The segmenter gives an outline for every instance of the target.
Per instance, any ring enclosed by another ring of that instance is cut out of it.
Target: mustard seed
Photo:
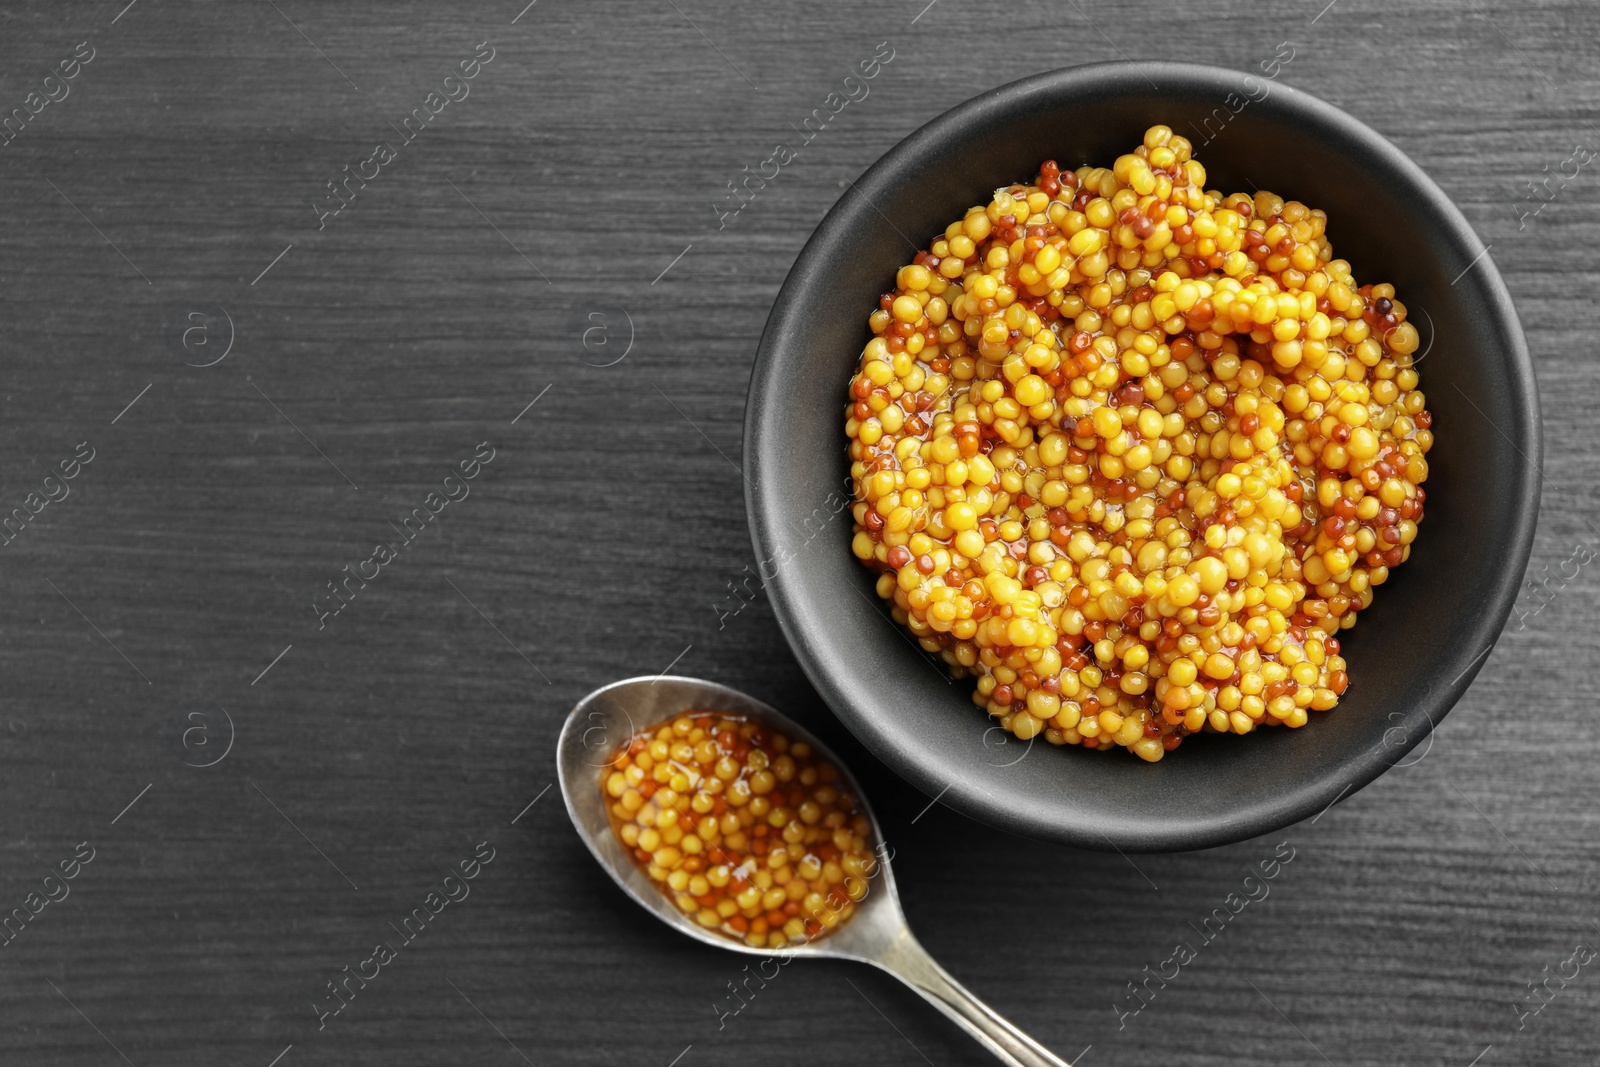
[[[884,574],[877,589],[921,646],[942,656],[958,676],[976,676],[972,698],[1012,734],[1160,759],[1196,731],[1247,733],[1263,725],[1299,727],[1336,704],[1350,683],[1337,639],[1411,550],[1422,515],[1433,425],[1411,361],[1421,339],[1390,284],[1359,284],[1328,241],[1326,214],[1268,192],[1224,194],[1204,187],[1206,175],[1186,139],[1159,125],[1112,165],[1065,172],[1048,160],[1033,183],[1008,186],[946,228],[897,278],[895,291],[880,297],[845,414],[855,495],[855,555]]]

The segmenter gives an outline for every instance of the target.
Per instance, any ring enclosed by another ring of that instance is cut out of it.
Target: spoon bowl
[[[578,833],[599,863],[633,900],[682,933],[713,946],[750,955],[846,959],[871,964],[898,977],[1012,1067],[1071,1067],[988,1007],[943,970],[912,935],[900,905],[883,832],[861,788],[847,768],[827,746],[802,726],[759,700],[720,684],[686,677],[662,675],[626,679],[595,690],[577,704],[567,718],[557,743],[557,769],[565,805]],[[603,769],[628,737],[690,708],[724,712],[761,721],[807,744],[836,767],[870,822],[878,859],[866,893],[849,919],[813,939],[783,948],[758,948],[706,928],[678,909],[629,853],[614,831],[601,785]]]

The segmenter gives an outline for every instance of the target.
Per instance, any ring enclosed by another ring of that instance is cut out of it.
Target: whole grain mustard
[[[1330,246],[1325,213],[1275,195],[1210,192],[1187,140],[1158,125],[1111,167],[1062,172],[1048,160],[1032,184],[1008,186],[952,224],[895,277],[895,291],[882,295],[851,389],[846,421],[855,494],[853,554],[880,573],[876,589],[924,649],[976,680],[973,698],[1015,736],[1102,749],[1125,748],[1153,762],[1197,731],[1248,733],[1262,725],[1305,726],[1310,712],[1333,709],[1349,683],[1338,638],[1409,551],[1423,513],[1432,421],[1412,363],[1420,338],[1390,284],[1360,285]]]
[[[761,722],[723,712],[692,708],[630,737],[613,756],[599,779],[616,835],[655,886],[702,926],[758,948],[782,948],[823,937],[853,917],[880,865],[871,819],[837,767],[809,745]]]

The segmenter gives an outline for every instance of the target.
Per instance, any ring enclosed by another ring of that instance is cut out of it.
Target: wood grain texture
[[[718,1026],[742,960],[678,937],[625,900],[584,852],[552,791],[512,822],[553,781],[552,746],[566,709],[597,684],[668,667],[734,684],[803,718],[857,766],[884,818],[911,923],[947,969],[1051,1047],[1086,1064],[1578,1065],[1597,1061],[1598,962],[1520,1030],[1513,1006],[1582,939],[1597,940],[1596,570],[1586,566],[1537,614],[1532,594],[1424,758],[1283,835],[1204,853],[1135,858],[1050,847],[987,830],[929,802],[864,754],[811,693],[762,598],[720,627],[715,607],[751,558],[738,469],[745,383],[767,310],[795,254],[847,181],[929,117],[995,84],[1058,65],[1172,54],[1244,69],[1293,43],[1283,80],[1339,104],[1395,141],[1447,190],[1488,243],[1521,311],[1544,393],[1546,484],[1532,576],[1597,543],[1595,300],[1600,179],[1587,167],[1532,219],[1521,186],[1600,137],[1588,118],[1600,81],[1596,7],[1575,3],[1214,2],[922,0],[758,6],[717,1],[376,4],[97,2],[8,4],[0,14],[0,110],[7,114],[82,40],[96,56],[0,155],[5,373],[0,388],[0,512],[10,512],[83,440],[96,458],[0,555],[8,607],[0,621],[0,911],[17,907],[85,840],[96,857],[0,954],[0,1064],[18,1064],[495,1064],[988,1063],[975,1045],[889,978],[838,963],[794,965]],[[321,1031],[311,1003],[346,964],[354,966],[482,840],[497,852],[473,886]],[[310,603],[486,440],[497,450],[471,488],[321,631]],[[882,40],[896,58],[758,200],[721,230],[713,204]],[[1120,1030],[1116,1002],[1284,839],[1297,850],[1263,902],[1251,905]],[[324,230],[311,206],[484,40],[495,58]],[[206,369],[174,342],[170,325],[201,304],[225,307],[237,335],[227,360]],[[618,365],[582,345],[588,312],[623,308],[634,344]],[[221,763],[184,730],[231,714],[237,737]]]

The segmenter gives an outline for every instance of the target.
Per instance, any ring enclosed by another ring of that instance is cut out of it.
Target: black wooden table
[[[888,977],[844,964],[796,964],[740,1002],[728,999],[745,961],[676,936],[625,899],[588,857],[552,791],[554,738],[567,708],[595,685],[669,668],[720,680],[787,707],[860,767],[887,827],[912,925],[953,973],[1050,1046],[1081,1064],[1594,1064],[1600,971],[1576,946],[1599,944],[1595,674],[1595,360],[1597,10],[1593,5],[1446,0],[1426,4],[913,0],[761,6],[713,0],[427,4],[79,0],[8,4],[0,14],[3,373],[0,402],[4,697],[0,699],[0,912],[11,916],[0,955],[0,1064],[14,1065],[610,1064],[984,1064],[978,1047]],[[1276,836],[1199,854],[1134,857],[1066,850],[994,833],[934,804],[865,755],[804,683],[762,596],[730,618],[719,607],[752,563],[739,474],[745,382],[770,301],[815,222],[878,154],[937,113],[997,83],[1067,63],[1176,56],[1247,69],[1281,52],[1294,51],[1278,78],[1342,106],[1392,139],[1448,190],[1488,244],[1520,307],[1544,392],[1547,482],[1529,589],[1477,682],[1423,753],[1319,817]],[[729,190],[873,54],[890,54],[875,79],[737,216]],[[1194,929],[1274,851],[1294,857],[1220,936]],[[382,942],[403,946],[346,1004],[328,992]],[[1187,938],[1196,955],[1145,1004],[1128,992]]]

